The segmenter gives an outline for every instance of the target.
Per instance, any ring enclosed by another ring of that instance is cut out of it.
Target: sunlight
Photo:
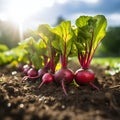
[[[30,16],[39,11],[40,12],[42,12],[44,8],[45,9],[47,7],[51,7],[55,2],[55,0],[22,0],[16,1],[18,0],[13,0],[11,1],[13,2],[9,3],[9,7],[7,12],[8,12],[10,18],[15,21],[19,22],[24,21],[24,19],[28,18]]]
[[[21,40],[23,38],[22,36],[23,28],[23,24],[25,21],[27,19],[34,14],[39,11],[39,12],[43,12],[42,11],[45,7],[49,7],[53,5],[54,4],[54,0],[50,1],[51,0],[22,0],[16,1],[18,0],[11,0],[13,1],[9,2],[9,5],[6,11],[6,15],[9,19],[10,20],[19,25],[20,36]],[[1,17],[4,18],[6,17]]]
[[[19,1],[14,0],[14,1],[10,3],[9,7],[7,13],[8,11],[9,17],[10,19],[14,21],[19,23],[22,22],[27,18],[33,14],[39,9],[40,10],[42,10],[42,8],[38,2],[37,3],[38,0],[31,1],[27,0],[23,0]]]
[[[0,20],[5,21],[7,20],[7,16],[5,14],[1,13],[0,14]]]

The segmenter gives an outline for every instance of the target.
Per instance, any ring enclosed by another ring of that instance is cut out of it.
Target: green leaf
[[[59,41],[59,39],[57,39],[52,42],[52,46],[58,51],[60,51],[60,45],[58,45]]]
[[[82,27],[89,25],[88,24],[88,20],[89,20],[93,17],[89,16],[81,16],[77,19],[76,20],[76,26],[81,28]]]
[[[40,55],[39,57],[37,53],[34,53],[31,57],[31,61],[33,65],[34,65],[36,69],[41,69],[39,68],[43,67],[42,63],[43,65],[43,61]]]
[[[2,44],[0,44],[0,52],[7,51],[9,49],[6,45]]]
[[[78,28],[76,29],[78,30],[77,34],[77,38],[78,42],[80,42],[82,44],[87,44],[89,47],[92,40],[92,47],[95,48],[96,48],[100,41],[102,40],[106,33],[106,29],[107,23],[106,18],[102,15],[98,15],[93,17],[89,16],[82,16],[80,17],[76,20],[76,24]]]
[[[42,62],[41,61],[41,56],[43,56],[46,52],[46,48],[43,48],[47,46],[42,42],[40,41],[35,41],[33,37],[30,37],[21,42],[19,47],[24,50],[26,51],[26,55],[30,63],[31,61],[32,63],[36,68],[41,67]]]
[[[96,25],[94,29],[94,39],[93,37],[94,41],[94,46],[98,46],[96,45],[102,40],[106,33],[107,22],[106,18],[102,15],[98,15],[93,18],[96,20]]]
[[[73,28],[71,26],[71,22],[69,21],[65,21],[63,22],[59,25],[52,29],[52,32],[56,34],[56,38],[58,39],[56,39],[52,42],[53,48],[54,46],[57,50],[61,51],[62,54],[64,54],[65,48],[66,50],[66,56],[68,56],[71,50],[73,39],[73,32],[71,28]],[[65,47],[66,45],[66,48]]]
[[[45,48],[46,46],[47,56],[51,57],[52,55],[53,46],[52,48],[52,42],[55,38],[55,34],[51,31],[53,29],[47,24],[43,24],[39,26],[37,31],[39,36],[40,36],[41,40],[41,41],[40,45],[41,43],[44,47]]]
[[[47,24],[43,24],[39,26],[37,30],[37,34],[39,35],[42,40],[44,40],[45,44],[46,43],[48,42],[48,38],[52,37],[51,36],[51,34],[50,29],[51,29],[49,25]]]
[[[101,41],[105,35],[106,33],[107,22],[106,18],[102,15],[97,15],[93,17],[89,16],[80,16],[76,21],[76,25],[77,27],[75,32],[76,36],[76,40],[75,43],[77,48],[79,52],[81,57],[80,58],[80,59],[84,59],[85,60],[80,60],[85,67],[88,67],[97,47],[98,47],[98,45]]]

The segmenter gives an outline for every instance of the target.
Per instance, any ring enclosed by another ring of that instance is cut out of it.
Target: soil
[[[61,87],[62,86],[57,86],[53,83],[44,85],[39,89],[38,88],[39,83],[40,85],[40,81],[24,82],[22,82],[22,79],[23,75],[15,69],[11,69],[5,66],[1,66],[0,69],[0,120],[120,120],[120,73],[110,76],[112,75],[106,75],[104,71],[107,69],[110,69],[110,67],[105,67],[98,65],[94,66],[90,66],[96,74],[95,82],[94,82],[100,89],[99,91],[92,89],[90,86],[86,85],[75,86],[73,83],[67,86],[66,87],[69,96],[65,96]],[[69,65],[69,67],[73,69],[75,71],[79,66],[75,64]]]

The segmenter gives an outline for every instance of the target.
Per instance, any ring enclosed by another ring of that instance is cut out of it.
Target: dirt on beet
[[[9,68],[5,66],[1,66],[0,69],[0,120],[119,120],[120,118],[120,73],[118,73],[112,76],[111,75],[107,75],[103,72],[107,69],[109,69],[109,67],[103,67],[98,65],[96,66],[91,66],[91,67],[95,72],[96,76],[95,83],[100,89],[99,91],[93,89],[89,86],[86,85],[76,86],[73,83],[67,86],[66,87],[69,96],[65,96],[61,87],[53,83],[45,85],[43,85],[39,90],[37,85],[41,84],[39,80],[36,81],[22,82],[22,78],[23,76],[21,73],[14,69],[9,69]],[[68,66],[74,70],[74,71],[80,67],[75,64],[70,65]]]

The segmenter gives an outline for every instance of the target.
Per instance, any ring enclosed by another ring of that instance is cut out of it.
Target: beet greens
[[[96,50],[96,49],[103,38],[105,36],[106,32],[106,27],[107,25],[105,17],[102,15],[98,15],[93,17],[89,16],[80,16],[76,21],[76,25],[77,27],[75,33],[76,31],[76,48],[77,46],[78,59],[83,69],[85,69],[89,68],[91,61]]]
[[[58,61],[58,58],[59,54],[55,52],[57,51],[53,48],[52,44],[52,42],[55,38],[56,36],[52,31],[51,33],[52,29],[49,25],[45,24],[43,24],[39,26],[37,32],[37,33],[40,37],[41,41],[46,48],[46,51],[43,51],[44,53],[43,52],[44,56],[44,60],[46,57],[46,64],[47,64],[49,68],[51,73],[54,73],[55,72],[55,68]]]

